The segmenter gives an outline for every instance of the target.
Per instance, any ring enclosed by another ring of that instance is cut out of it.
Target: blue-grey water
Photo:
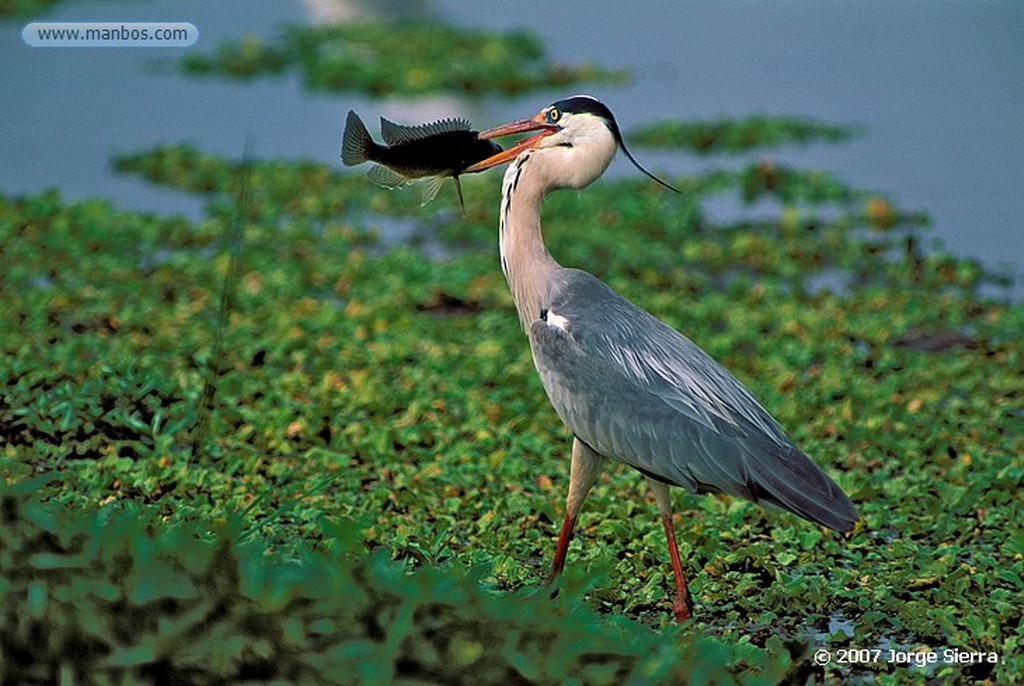
[[[635,77],[630,85],[586,88],[611,105],[624,129],[668,117],[703,118],[759,112],[810,116],[833,122],[862,124],[866,134],[849,144],[786,149],[771,155],[791,163],[828,169],[854,185],[883,191],[904,208],[926,210],[934,220],[931,232],[956,254],[976,257],[991,268],[1018,276],[1017,295],[1024,263],[1024,3],[957,1],[762,2],[639,0],[632,2],[555,2],[535,0],[495,3],[442,0],[402,3],[260,0],[116,2],[66,1],[40,20],[185,21],[199,27],[200,39],[190,50],[211,51],[220,39],[252,33],[270,38],[283,23],[315,21],[328,11],[343,17],[401,10],[459,24],[497,28],[528,27],[542,35],[553,58],[567,62],[586,61],[629,70]],[[188,140],[215,153],[239,157],[246,135],[253,135],[259,157],[310,158],[336,166],[343,113],[353,107],[370,118],[379,113],[409,121],[460,114],[483,126],[527,114],[567,93],[537,93],[511,100],[499,97],[470,102],[448,97],[378,102],[350,94],[308,94],[295,75],[247,82],[185,78],[173,66],[185,49],[47,49],[26,47],[19,34],[28,19],[0,22],[0,70],[5,80],[0,112],[0,192],[20,194],[57,186],[68,199],[105,195],[122,207],[200,215],[198,199],[110,173],[108,159],[115,153]],[[699,169],[712,163],[685,155],[643,155],[654,167],[671,173]],[[632,173],[621,160],[612,173]]]

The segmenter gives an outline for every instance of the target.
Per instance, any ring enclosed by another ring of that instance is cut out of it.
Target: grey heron
[[[544,107],[536,116],[481,132],[483,140],[530,131],[536,134],[468,168],[472,173],[511,161],[504,175],[499,219],[501,264],[521,323],[527,335],[537,371],[554,409],[573,434],[566,510],[548,582],[554,581],[562,571],[576,519],[606,457],[623,462],[643,473],[653,491],[665,532],[676,589],[672,610],[680,623],[692,617],[693,605],[674,535],[669,486],[682,486],[695,493],[723,493],[771,505],[843,533],[852,530],[859,515],[843,491],[788,439],[780,425],[731,373],[686,337],[621,296],[590,273],[561,266],[546,250],[540,220],[542,198],[552,189],[582,189],[601,176],[619,148],[647,175],[668,186],[641,167],[627,150],[616,122],[609,108],[592,96],[575,96]]]

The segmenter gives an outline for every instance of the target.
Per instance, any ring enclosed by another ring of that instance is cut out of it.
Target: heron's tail
[[[749,472],[747,485],[755,501],[771,504],[837,531],[850,532],[859,518],[857,511],[842,489],[831,479],[806,455],[794,447],[789,446],[779,451],[787,453],[768,460],[751,459],[748,463]]]
[[[341,156],[342,161],[345,166],[352,166],[360,164],[369,160],[372,152],[376,145],[360,118],[354,111],[350,110],[347,115],[346,124],[343,136]]]

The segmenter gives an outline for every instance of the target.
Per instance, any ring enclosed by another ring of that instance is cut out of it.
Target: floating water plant
[[[626,72],[585,64],[561,64],[547,60],[541,40],[526,30],[497,32],[426,23],[363,22],[351,24],[316,27],[296,26],[287,28],[272,42],[250,35],[236,42],[223,42],[211,56],[191,52],[181,61],[185,71],[194,75],[221,75],[245,79],[297,70],[307,88],[320,91],[354,91],[376,96],[399,95],[404,97],[443,92],[476,96],[492,93],[510,95],[543,88],[566,87],[580,83],[621,82],[627,78]]]

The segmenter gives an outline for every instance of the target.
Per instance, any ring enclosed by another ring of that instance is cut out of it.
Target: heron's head
[[[605,171],[619,147],[642,172],[668,188],[676,190],[643,168],[626,148],[613,114],[606,105],[592,96],[578,95],[551,104],[532,117],[496,127],[480,133],[479,137],[486,140],[526,132],[538,132],[508,149],[471,166],[466,171],[480,171],[512,160],[528,151],[545,167],[553,187],[583,188],[598,178]]]

